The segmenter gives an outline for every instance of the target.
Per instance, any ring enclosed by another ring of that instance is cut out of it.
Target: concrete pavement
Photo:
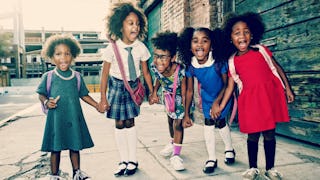
[[[138,146],[137,155],[139,163],[139,169],[136,174],[130,177],[125,177],[115,178],[113,174],[119,160],[119,156],[114,139],[114,121],[106,118],[103,114],[99,114],[96,110],[88,105],[83,103],[83,109],[91,135],[95,144],[93,148],[81,151],[81,169],[91,176],[91,178],[96,180],[115,179],[163,180],[182,179],[209,179],[234,180],[241,179],[241,173],[248,168],[246,144],[246,136],[238,131],[236,127],[232,127],[232,136],[233,144],[237,154],[236,158],[236,162],[233,166],[228,166],[223,163],[224,155],[224,145],[217,130],[216,133],[217,152],[218,162],[218,167],[215,172],[209,176],[203,173],[202,170],[204,163],[207,159],[207,155],[203,135],[203,126],[195,124],[192,128],[185,129],[184,144],[182,151],[182,156],[186,170],[181,172],[174,171],[170,166],[169,159],[160,156],[159,151],[169,142],[169,134],[166,116],[162,105],[149,105],[145,102],[141,107],[141,115],[135,120],[138,134]],[[49,174],[49,154],[39,151],[41,144],[45,121],[45,116],[41,111],[39,102],[33,105],[4,120],[0,120],[0,179],[47,179],[46,175]],[[292,180],[300,179],[315,180],[320,178],[320,148],[318,147],[282,137],[277,137],[276,162],[276,169],[284,175],[283,179]],[[70,180],[71,170],[71,165],[67,151],[63,151],[60,167],[63,177]],[[260,138],[258,163],[259,168],[263,169],[265,164],[262,138]],[[91,94],[95,99],[99,100],[99,94]]]

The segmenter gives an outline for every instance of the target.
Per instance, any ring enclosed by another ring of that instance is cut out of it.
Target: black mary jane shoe
[[[235,162],[235,158],[236,154],[234,150],[233,148],[233,150],[225,151],[225,154],[229,152],[232,153],[233,153],[234,157],[232,158],[225,158],[224,163],[225,161],[225,164],[229,165],[234,163]]]
[[[120,166],[124,164],[125,166],[125,167],[121,169],[119,168],[114,174],[115,177],[118,177],[124,175],[124,173],[126,169],[128,163],[126,162],[120,162],[119,165]]]
[[[212,166],[206,166],[203,168],[203,172],[206,174],[210,174],[214,172],[215,168],[217,168],[217,159],[216,161],[212,160],[208,160],[208,162],[207,160],[205,164],[207,165],[210,161],[211,162],[215,164]]]
[[[130,169],[126,168],[126,170],[124,172],[124,176],[130,176],[134,174],[135,174],[138,168],[138,163],[137,163],[130,161],[129,160],[128,165],[131,164],[135,166],[135,168],[134,169]]]

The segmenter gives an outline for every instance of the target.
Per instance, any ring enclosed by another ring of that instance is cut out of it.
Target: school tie
[[[133,58],[131,51],[132,49],[132,47],[126,47],[128,48],[124,48],[128,51],[128,60],[129,76],[130,80],[134,81],[134,79],[135,81],[137,77]]]

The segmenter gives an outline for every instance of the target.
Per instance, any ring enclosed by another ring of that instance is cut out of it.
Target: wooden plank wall
[[[249,11],[260,13],[266,26],[266,31],[262,43],[268,46],[273,52],[276,59],[286,72],[296,97],[295,103],[289,104],[289,110],[291,118],[291,123],[280,124],[277,128],[278,133],[309,142],[320,145],[320,47],[320,4],[319,0],[271,0],[267,1],[253,0],[235,0],[235,7],[236,13],[243,13]]]

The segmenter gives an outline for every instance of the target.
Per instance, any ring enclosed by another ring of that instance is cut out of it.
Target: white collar
[[[116,42],[117,45],[122,48],[130,47],[134,47],[134,46],[138,45],[139,41],[137,38],[132,44],[128,45],[124,43],[121,39],[118,39]]]
[[[212,56],[212,52],[210,51],[208,56],[208,60],[203,64],[199,64],[198,61],[195,56],[193,56],[191,62],[192,66],[194,66],[196,68],[202,68],[209,67],[213,65],[215,61]]]

